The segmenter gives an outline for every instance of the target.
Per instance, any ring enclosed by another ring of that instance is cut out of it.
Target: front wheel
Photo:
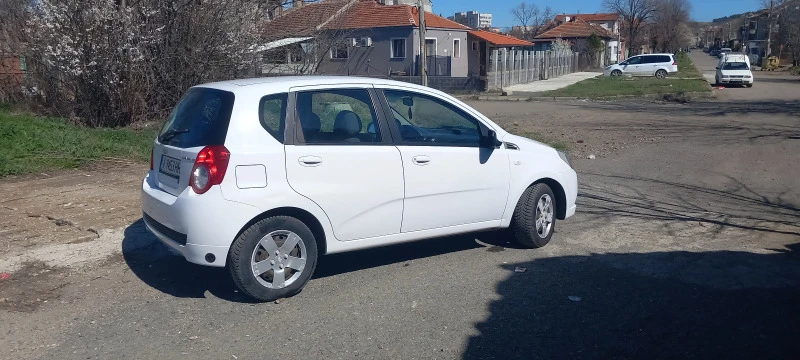
[[[623,73],[619,70],[614,70],[611,72],[611,76],[621,76],[622,74]]]
[[[661,69],[656,71],[655,76],[656,78],[661,79],[665,78],[667,75],[667,74],[666,70]]]
[[[554,193],[550,187],[543,183],[539,183],[528,188],[522,195],[515,209],[510,226],[511,232],[518,243],[529,248],[539,248],[545,246],[550,240],[555,229],[556,215],[556,205]]]
[[[318,254],[316,240],[310,229],[298,219],[286,216],[274,216],[255,223],[242,233],[234,242],[229,253],[228,269],[236,286],[247,295],[260,301],[271,301],[292,296],[300,292],[311,277],[316,266]]]

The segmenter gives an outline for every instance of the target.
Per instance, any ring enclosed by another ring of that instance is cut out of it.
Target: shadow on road
[[[712,237],[727,227],[773,233],[800,236],[800,206],[787,198],[797,194],[773,194],[769,196],[759,193],[740,181],[726,175],[727,187],[723,190],[688,184],[633,176],[608,175],[584,172],[580,174],[587,177],[579,195],[578,205],[582,214],[588,214],[591,220],[604,222],[616,218],[624,217],[651,220],[674,221],[701,223],[717,227],[706,234]]]
[[[800,326],[797,321],[800,317],[800,243],[773,255],[726,251],[708,252],[669,252],[634,254],[600,254],[536,259],[528,263],[502,265],[511,275],[496,287],[499,298],[489,306],[490,317],[475,326],[479,334],[469,339],[463,359],[791,359],[800,357]],[[513,271],[516,266],[527,267],[527,272],[517,274]]]
[[[141,219],[126,228],[122,245],[123,256],[130,269],[145,283],[162,292],[176,297],[191,298],[205,298],[206,291],[215,296],[229,301],[251,303],[251,299],[238,292],[226,269],[198,265],[187,262],[183,257],[175,253],[147,231]],[[371,268],[483,247],[494,247],[513,248],[517,247],[499,233],[493,232],[484,232],[430,239],[408,243],[344,253],[321,256],[312,279],[328,277]]]

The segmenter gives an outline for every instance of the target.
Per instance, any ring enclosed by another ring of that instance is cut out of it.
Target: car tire
[[[667,74],[667,71],[662,69],[660,69],[655,72],[655,76],[656,78],[661,79],[666,78]]]
[[[556,199],[552,190],[549,186],[543,183],[539,183],[532,186],[528,187],[522,195],[515,209],[510,226],[510,231],[517,243],[528,248],[539,248],[548,244],[555,230],[556,218]],[[545,208],[548,201],[549,198],[549,208]],[[540,207],[540,202],[544,203]]]
[[[293,296],[300,292],[310,279],[316,267],[318,255],[316,240],[311,230],[301,221],[295,218],[286,216],[274,216],[259,221],[247,228],[234,242],[229,252],[228,269],[235,284],[243,293],[259,301],[272,301]],[[283,283],[280,277],[275,274],[283,274]],[[259,270],[264,272],[256,275]]]
[[[610,75],[616,77],[623,75],[621,74],[623,73],[619,70],[613,70]]]
[[[750,88],[754,85],[752,84],[745,84],[745,87]]]

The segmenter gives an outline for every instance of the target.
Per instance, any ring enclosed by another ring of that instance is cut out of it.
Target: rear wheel
[[[316,241],[310,229],[298,219],[286,216],[275,216],[257,222],[244,231],[234,242],[229,253],[228,268],[234,282],[241,291],[253,298],[263,301],[269,301],[292,296],[300,292],[310,278],[316,266],[318,254]]]
[[[656,78],[661,79],[665,78],[667,75],[667,71],[665,70],[661,69],[656,71],[655,76]]]
[[[550,187],[543,183],[538,183],[528,188],[522,195],[517,205],[513,215],[510,227],[511,232],[518,243],[529,248],[539,248],[545,246],[550,240],[555,229],[556,215],[556,205],[554,193]]]

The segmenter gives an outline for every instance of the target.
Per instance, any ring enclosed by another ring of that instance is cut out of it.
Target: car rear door
[[[393,137],[402,157],[405,181],[405,197],[401,232],[409,232],[461,225],[483,223],[489,226],[502,218],[508,196],[510,171],[507,150],[503,148],[481,147],[481,137],[487,135],[489,128],[466,110],[437,96],[418,90],[402,90],[394,88],[383,88],[382,94],[387,113]]]
[[[227,133],[234,101],[234,94],[223,90],[199,87],[193,87],[187,91],[170,114],[159,134],[153,148],[153,164],[154,174],[160,189],[175,196],[179,195],[188,187],[190,175],[196,156],[204,146],[224,145]]]
[[[292,88],[291,92],[294,108],[290,115],[293,129],[285,145],[287,180],[292,189],[316,203],[327,215],[331,223],[335,237],[341,242],[400,233],[404,194],[403,167],[399,150],[393,146],[386,123],[380,120],[382,115],[375,104],[375,94],[371,86],[362,84],[352,85],[343,84]]]

